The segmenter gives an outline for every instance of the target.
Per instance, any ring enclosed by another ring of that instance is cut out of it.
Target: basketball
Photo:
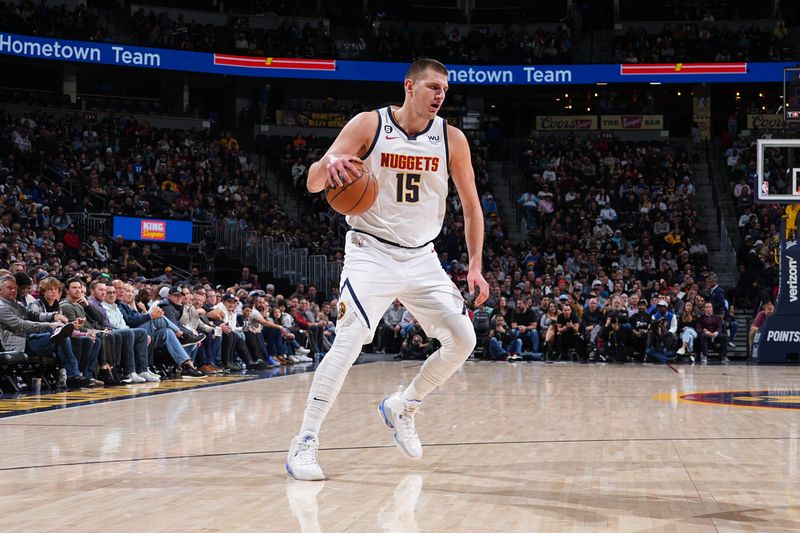
[[[326,189],[325,196],[330,206],[339,213],[345,215],[356,215],[364,213],[373,205],[378,193],[378,183],[373,173],[361,163],[353,162],[359,173],[348,172],[353,182],[345,183],[340,187]]]

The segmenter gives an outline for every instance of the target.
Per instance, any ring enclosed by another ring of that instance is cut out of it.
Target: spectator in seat
[[[87,307],[93,310],[98,323],[105,333],[115,353],[114,362],[121,362],[123,376],[119,381],[125,384],[145,382],[136,375],[137,362],[136,358],[144,353],[145,362],[147,345],[144,339],[144,347],[138,346],[139,352],[137,353],[136,334],[130,329],[116,329],[111,323],[103,305],[108,289],[103,276],[90,283],[90,294]],[[143,342],[140,336],[139,343]]]
[[[13,276],[5,275],[0,278],[0,331],[0,339],[5,350],[14,351],[22,351],[30,355],[45,355],[55,352],[60,365],[67,371],[67,387],[72,388],[93,387],[91,379],[81,375],[69,339],[75,325],[81,326],[83,322],[79,320],[69,323],[67,317],[61,313],[35,313],[25,308],[16,301],[17,293],[17,284]]]
[[[672,359],[676,356],[676,351],[674,350],[675,338],[669,331],[669,322],[667,318],[663,316],[653,323],[647,339],[647,344],[646,355],[658,362],[665,363]]]
[[[510,328],[507,327],[505,320],[502,316],[498,316],[494,327],[489,333],[489,358],[495,360],[521,360],[520,353],[522,349],[522,341],[514,335]]]
[[[528,306],[527,298],[520,298],[512,314],[511,326],[514,332],[523,342],[523,349],[529,350],[535,352],[539,352],[540,339],[537,327],[537,321],[532,310]]]
[[[643,298],[638,301],[637,313],[630,317],[631,331],[631,336],[630,340],[631,346],[634,352],[640,354],[643,358],[646,352],[649,333],[651,330],[651,324],[653,321],[651,314],[647,312],[647,303]]]
[[[701,362],[706,364],[707,360],[709,347],[716,345],[720,355],[721,361],[726,364],[729,361],[727,357],[728,341],[727,335],[724,332],[724,326],[722,320],[718,315],[714,314],[714,309],[711,302],[706,302],[704,306],[704,314],[698,319],[696,327],[701,344]]]
[[[582,318],[581,329],[583,338],[585,339],[589,347],[589,360],[594,359],[597,351],[597,338],[602,329],[603,317],[602,312],[598,306],[598,302],[597,298],[590,298],[581,318]]]
[[[83,325],[79,327],[79,331],[94,339],[94,342],[100,345],[98,356],[98,365],[97,378],[107,386],[120,384],[117,370],[120,364],[120,353],[116,349],[115,340],[105,331],[99,323],[101,319],[97,311],[89,307],[85,293],[86,288],[81,278],[73,277],[66,281],[66,297],[59,302],[59,310],[71,321],[83,319]],[[93,349],[97,350],[96,345]]]
[[[80,330],[86,328],[84,320],[75,318],[72,322],[79,323],[80,327],[75,327],[70,338],[74,356],[78,364],[80,374],[91,381],[91,386],[104,386],[102,381],[94,379],[97,369],[97,364],[100,348],[100,342],[93,333],[91,334]],[[46,277],[38,285],[39,299],[28,306],[28,310],[35,313],[61,313],[59,301],[63,285],[55,277]]]
[[[539,324],[541,336],[544,337],[545,349],[551,353],[553,353],[555,348],[555,343],[557,328],[557,321],[559,314],[557,302],[548,301],[546,312],[542,316]],[[499,321],[500,316],[498,316]]]
[[[696,327],[698,318],[693,300],[688,300],[684,305],[683,311],[679,321],[679,329],[681,342],[681,346],[677,351],[677,355],[682,356],[689,352],[689,358],[692,363],[695,361],[694,352],[695,354],[695,341],[698,336]]]
[[[131,376],[133,383],[149,381],[154,382],[160,381],[159,377],[149,371],[149,359],[148,355],[151,338],[147,331],[141,328],[133,328],[128,325],[117,303],[116,291],[113,285],[108,285],[105,294],[105,298],[102,305],[111,326],[114,330],[131,330],[134,334],[134,344],[135,362],[136,366]]]
[[[484,339],[492,327],[490,316],[486,308],[485,304],[481,304],[474,312],[472,317],[472,321],[475,331],[477,339]]]
[[[580,334],[580,319],[566,300],[560,304],[560,312],[556,320],[556,330],[555,349],[559,359],[565,354],[575,351],[579,357],[583,357],[583,343]]]
[[[628,361],[630,350],[629,340],[630,336],[630,328],[624,327],[622,319],[618,314],[611,314],[607,319],[607,326],[604,340],[603,355],[603,359],[609,359],[616,362],[621,363]]]
[[[303,297],[299,301],[298,306],[293,315],[296,326],[306,331],[307,333],[311,350],[315,353],[322,354],[323,352],[321,348],[323,333],[323,327],[316,321],[316,317],[313,312],[309,310],[309,304],[307,299]]]
[[[211,318],[220,318],[223,322],[221,326],[222,338],[222,357],[223,367],[235,371],[241,371],[242,367],[234,360],[238,355],[246,365],[248,369],[263,370],[268,368],[268,364],[264,361],[257,361],[251,353],[246,344],[243,332],[243,326],[239,325],[235,311],[238,301],[233,294],[227,293],[222,296],[222,301],[214,307],[213,311],[206,314]]]
[[[390,352],[392,348],[396,349],[402,342],[401,338],[402,328],[401,324],[405,310],[399,299],[395,299],[391,306],[384,313],[382,322],[377,336],[378,340],[378,344],[377,353],[383,353]]]
[[[404,340],[401,346],[400,358],[405,359],[427,359],[436,349],[433,342],[422,335],[418,334],[414,334],[413,336]]]
[[[133,287],[121,285],[116,290],[116,303],[127,325],[132,328],[144,330],[152,339],[152,350],[164,347],[181,371],[181,376],[190,379],[203,377],[197,370],[192,358],[187,349],[194,348],[205,339],[204,334],[196,334],[190,330],[184,331],[172,320],[166,317],[166,312],[163,306],[153,306],[148,313],[138,313],[123,301],[127,298],[126,294],[129,289],[132,297]],[[143,376],[149,381],[155,381],[153,373]]]

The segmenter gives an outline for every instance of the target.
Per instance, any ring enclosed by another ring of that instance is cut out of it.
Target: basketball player
[[[448,177],[452,175],[463,206],[466,239],[469,255],[468,288],[472,293],[477,285],[476,306],[486,301],[490,289],[481,272],[484,221],[475,184],[468,141],[462,132],[437,116],[448,88],[448,69],[435,60],[423,59],[411,64],[404,82],[405,99],[402,107],[388,107],[357,115],[345,126],[323,158],[310,167],[306,187],[312,194],[351,181],[346,170],[357,172],[354,163],[364,162],[377,177],[380,192],[371,208],[361,215],[346,217],[351,229],[346,235],[345,262],[341,277],[341,294],[335,342],[317,370],[310,391],[300,433],[292,440],[285,468],[292,477],[302,480],[322,480],[325,476],[316,458],[319,430],[363,344],[370,342],[383,312],[398,297],[431,337],[437,337],[443,346],[426,360],[418,374],[406,389],[382,400],[379,409],[386,426],[395,430],[393,439],[402,453],[415,460],[423,455],[413,418],[422,400],[451,376],[470,355],[477,341],[460,292],[442,269],[432,243],[442,228],[448,189]]]

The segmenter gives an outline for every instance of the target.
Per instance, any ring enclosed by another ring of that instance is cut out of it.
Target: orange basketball
[[[378,183],[373,173],[361,163],[351,162],[358,169],[358,173],[347,171],[353,182],[345,183],[340,187],[326,189],[325,194],[326,199],[332,208],[343,215],[356,215],[364,213],[373,205],[378,193]]]

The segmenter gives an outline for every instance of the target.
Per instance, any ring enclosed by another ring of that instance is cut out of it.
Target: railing
[[[217,220],[216,225],[217,249],[222,250],[227,257],[237,259],[261,272],[268,272],[275,278],[286,278],[293,284],[314,284],[321,293],[329,294],[331,287],[338,286],[342,265],[337,262],[328,262],[327,257],[323,255],[310,255],[307,248],[293,248],[286,242],[275,241],[271,236],[260,236],[254,230],[240,230],[238,225],[229,220]]]
[[[715,210],[717,226],[719,229],[720,252],[725,255],[726,261],[733,266],[732,272],[734,284],[738,282],[738,269],[736,255],[721,208],[719,195],[712,163],[710,146],[709,141],[704,141],[707,164],[707,168],[712,194],[712,201]]]

